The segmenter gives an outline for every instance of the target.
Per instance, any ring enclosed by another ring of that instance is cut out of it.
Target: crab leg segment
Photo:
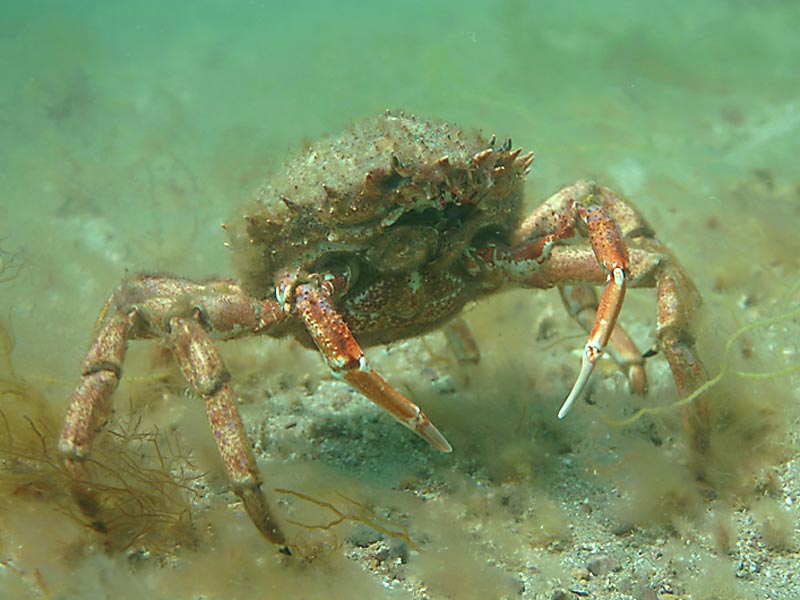
[[[219,353],[198,321],[194,318],[173,317],[169,322],[168,342],[182,373],[196,394],[205,401],[207,416],[226,470],[234,491],[241,499],[251,519],[265,537],[275,544],[285,545],[285,537],[273,516],[261,490],[262,480],[248,439],[244,429],[231,387],[228,382],[230,377]]]
[[[629,381],[631,391],[635,394],[644,394],[647,389],[647,380],[644,365],[643,355],[634,342],[623,328],[617,323],[611,334],[608,349],[617,363],[626,374]],[[588,333],[594,325],[598,303],[596,294],[593,288],[584,284],[558,286],[564,304],[568,312]]]
[[[333,374],[343,379],[373,402],[391,414],[396,419],[434,447],[444,452],[451,452],[453,448],[417,405],[401,394],[374,370],[370,367],[362,350],[345,322],[332,306],[331,299],[333,285],[329,280],[319,285],[311,283],[295,287],[295,309],[298,313]]]
[[[598,206],[578,207],[578,213],[587,227],[592,248],[597,260],[609,273],[606,286],[600,298],[594,323],[584,350],[580,372],[573,387],[558,413],[558,418],[563,418],[585,387],[597,361],[608,343],[621,310],[626,288],[626,272],[628,268],[628,259],[627,250],[619,230],[613,220]]]
[[[116,313],[105,322],[83,363],[81,380],[68,405],[63,427],[59,441],[59,450],[65,458],[66,467],[75,479],[81,479],[85,476],[82,460],[89,456],[97,425],[106,409],[108,399],[118,385],[122,371],[122,364],[126,355],[128,335],[137,318],[137,311],[133,310],[128,313]]]
[[[595,186],[587,182],[579,182],[562,190],[536,210],[521,226],[515,237],[515,247],[492,246],[474,251],[474,256],[481,263],[478,268],[501,273],[498,280],[510,279],[534,287],[546,287],[553,284],[542,280],[540,274],[547,266],[557,248],[557,243],[573,237],[578,224],[583,223],[587,231],[594,258],[606,274],[606,285],[598,304],[595,317],[583,355],[581,369],[574,385],[558,414],[562,419],[585,387],[597,361],[609,343],[624,299],[628,272],[628,252],[619,228],[601,204]],[[580,265],[573,279],[566,269],[552,283],[586,280],[587,273]]]
[[[64,457],[65,466],[72,477],[71,491],[82,511],[93,518],[100,508],[95,488],[89,484],[90,473],[84,465],[91,452],[91,446],[111,396],[118,385],[129,340],[158,337],[166,340],[184,376],[196,394],[205,400],[208,419],[233,488],[257,527],[272,542],[284,546],[285,538],[273,516],[261,489],[262,481],[228,381],[229,374],[210,337],[226,339],[267,332],[287,318],[284,312],[274,301],[251,299],[230,281],[216,279],[200,284],[176,278],[143,275],[126,280],[115,291],[101,314],[103,321],[83,363],[81,381],[69,402],[59,442],[59,450]]]

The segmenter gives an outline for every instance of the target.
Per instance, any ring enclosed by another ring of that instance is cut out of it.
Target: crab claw
[[[583,355],[580,372],[569,394],[562,405],[558,413],[558,418],[563,419],[566,415],[579,395],[583,392],[593,371],[596,358],[600,353],[600,349],[591,346],[587,344]],[[593,357],[591,353],[595,353]]]
[[[606,286],[600,299],[593,327],[584,350],[580,372],[573,387],[558,413],[558,419],[564,418],[574,402],[585,388],[596,363],[607,345],[617,320],[624,299],[626,284],[623,268],[615,267],[608,279]]]
[[[304,284],[295,289],[295,309],[304,322],[307,330],[334,375],[344,380],[374,403],[388,412],[396,419],[438,450],[451,453],[452,447],[419,407],[393,387],[370,366],[361,348],[346,323],[332,305],[330,285]],[[330,284],[332,280],[325,280]]]
[[[448,453],[452,451],[452,446],[430,421],[421,409],[391,386],[385,379],[367,365],[365,359],[362,360],[367,369],[354,369],[347,372],[344,376],[345,381],[372,401],[391,414],[402,424],[407,427],[432,446],[440,451]]]

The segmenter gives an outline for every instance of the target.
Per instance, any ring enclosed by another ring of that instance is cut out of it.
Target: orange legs
[[[599,300],[594,323],[589,333],[589,337],[584,349],[580,372],[572,389],[558,413],[558,418],[563,418],[587,384],[596,362],[605,349],[610,339],[620,312],[624,298],[627,284],[626,275],[628,268],[628,253],[620,232],[616,225],[601,207],[593,205],[586,207],[577,204],[577,213],[586,225],[592,249],[598,261],[608,273],[607,282]]]
[[[287,319],[299,317],[332,371],[438,450],[451,452],[451,446],[418,406],[403,396],[371,368],[349,328],[332,306],[335,276],[311,276],[311,283],[297,284],[294,277],[286,278],[279,301],[250,299],[233,281],[221,280],[198,283],[171,277],[142,276],[126,280],[109,300],[97,334],[84,361],[81,380],[69,402],[58,447],[74,480],[73,492],[79,505],[89,512],[96,504],[89,487],[81,484],[90,477],[84,465],[108,402],[119,382],[129,339],[161,338],[166,341],[184,377],[196,395],[204,401],[208,420],[233,490],[240,498],[254,524],[268,540],[285,548],[285,537],[271,511],[261,488],[263,482],[243,426],[229,381],[230,376],[211,337],[226,339],[261,334],[283,335]]]
[[[247,297],[236,285],[226,281],[212,281],[203,285],[168,277],[139,277],[123,282],[107,305],[113,312],[105,318],[83,364],[81,382],[70,400],[59,442],[59,449],[74,480],[73,492],[80,507],[90,510],[94,503],[87,488],[80,483],[89,477],[83,463],[90,453],[92,443],[107,402],[118,384],[129,339],[159,337],[166,340],[185,378],[197,396],[204,400],[209,423],[234,492],[240,497],[249,515],[262,534],[273,543],[285,546],[284,535],[271,513],[261,488],[262,481],[228,381],[229,375],[220,355],[211,340],[211,334],[224,338],[257,333],[279,322],[284,317],[273,301],[260,303]]]
[[[630,389],[634,394],[643,395],[647,389],[647,382],[643,355],[630,337],[618,323],[612,332],[607,349],[615,361],[624,371],[630,383]],[[594,289],[590,286],[584,284],[558,286],[566,310],[584,329],[588,334],[592,329],[597,317],[598,300]]]
[[[581,367],[575,383],[558,413],[562,419],[585,388],[596,363],[612,338],[628,284],[629,256],[621,231],[599,200],[592,185],[583,181],[562,190],[535,210],[521,225],[515,237],[515,245],[511,247],[494,246],[474,251],[481,264],[471,267],[498,272],[498,281],[506,280],[533,287],[546,287],[591,281],[579,268],[574,278],[566,271],[552,281],[541,283],[539,273],[549,265],[552,254],[558,247],[558,243],[574,237],[577,228],[582,228],[588,236],[594,258],[592,268],[600,267],[605,275],[605,287],[596,306],[594,321],[589,330],[589,337],[584,349]],[[623,348],[623,354],[629,354],[635,347],[624,332],[615,338],[616,345]],[[633,385],[643,387],[643,372],[635,371],[633,375],[642,381]],[[572,307],[572,298],[561,293],[568,308]],[[577,317],[577,313],[570,310],[571,314]]]
[[[212,340],[265,334],[277,337],[292,335],[308,346],[317,345],[331,371],[437,449],[448,453],[453,448],[421,410],[373,370],[335,303],[348,291],[348,274],[286,273],[279,282],[275,300],[250,298],[234,281],[216,280],[200,283],[166,276],[139,276],[125,281],[110,299],[83,365],[80,382],[69,403],[58,447],[75,482],[75,495],[80,505],[91,511],[91,492],[79,484],[88,476],[84,463],[109,400],[119,382],[129,339],[160,338],[167,342],[187,382],[205,404],[208,420],[233,489],[257,527],[271,542],[282,545],[286,542],[261,490],[262,481],[236,405],[227,370]],[[659,346],[670,365],[679,395],[685,399],[708,379],[697,353],[689,322],[700,297],[684,272],[634,209],[609,190],[583,181],[563,189],[536,209],[523,222],[509,245],[494,244],[463,252],[458,278],[450,274],[459,299],[467,285],[481,285],[480,293],[513,285],[534,288],[559,287],[568,311],[588,332],[579,374],[558,415],[563,418],[585,388],[598,358],[607,348],[627,371],[634,393],[644,393],[646,381],[642,357],[631,340],[616,324],[628,286],[657,288]],[[696,477],[704,479],[703,462],[709,446],[709,426],[706,405],[700,400],[684,406],[684,422],[691,441]],[[477,361],[479,355],[464,328],[456,321],[450,325],[451,342],[465,361]],[[566,243],[578,234],[588,238],[589,247]],[[453,309],[441,309],[442,320],[463,305],[448,297]],[[589,285],[605,286],[598,300]],[[385,316],[380,307],[370,319]]]
[[[519,228],[511,246],[492,246],[474,251],[467,267],[475,272],[479,270],[499,287],[505,282],[514,282],[525,287],[544,288],[559,286],[567,309],[589,332],[581,367],[575,383],[559,412],[562,418],[585,387],[597,359],[609,344],[617,361],[627,370],[633,392],[643,393],[646,386],[642,357],[629,337],[616,324],[627,286],[657,288],[657,331],[659,346],[670,365],[679,395],[684,399],[707,380],[705,368],[697,353],[690,325],[690,317],[700,301],[699,295],[681,267],[654,235],[653,231],[635,209],[608,189],[582,180],[563,189],[535,209]],[[704,477],[702,463],[709,446],[709,425],[707,407],[701,399],[684,407],[683,419],[694,455],[694,470],[699,480]],[[570,240],[577,232],[589,238],[590,248],[561,243]],[[599,302],[587,285],[605,283]]]
[[[369,365],[360,346],[353,336],[348,326],[334,308],[330,300],[334,290],[334,279],[299,285],[294,289],[295,309],[334,375],[343,379],[373,402],[391,414],[396,419],[434,447],[444,452],[452,451],[451,445],[429,420],[418,406],[397,391]]]

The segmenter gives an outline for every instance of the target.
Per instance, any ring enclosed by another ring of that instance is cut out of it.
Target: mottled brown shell
[[[510,150],[510,141],[498,147],[478,133],[467,134],[444,122],[389,113],[357,123],[339,137],[317,143],[293,159],[256,192],[255,199],[235,216],[229,227],[236,262],[242,282],[249,292],[262,297],[272,293],[278,276],[287,272],[324,271],[327,265],[341,257],[361,263],[373,272],[394,273],[410,272],[434,261],[443,269],[477,240],[506,240],[517,224],[522,204],[522,184],[532,157]]]

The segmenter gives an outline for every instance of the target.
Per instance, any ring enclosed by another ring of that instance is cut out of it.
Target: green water
[[[477,1],[451,2],[21,2],[5,0],[0,15],[0,259],[24,265],[17,278],[0,285],[0,317],[11,319],[17,342],[13,354],[18,371],[61,381],[45,389],[46,399],[58,408],[75,380],[96,315],[110,290],[130,271],[172,272],[195,277],[229,273],[221,223],[231,216],[236,206],[296,149],[363,116],[397,108],[505,136],[537,156],[528,185],[530,205],[578,178],[596,178],[632,198],[727,321],[710,320],[726,336],[740,323],[787,307],[786,293],[800,272],[798,152],[800,141],[800,3],[772,1],[612,2]],[[90,583],[87,597],[100,597],[105,576],[122,596],[128,588],[156,593],[160,574],[131,575],[125,561],[92,548],[63,568],[61,551],[16,555],[0,514],[0,561],[11,562],[16,570],[0,569],[0,589],[31,590],[38,568],[53,598],[74,597],[81,571]],[[208,559],[201,550],[180,557],[183,576],[197,584],[190,597],[224,597],[224,586],[215,580],[204,583]],[[250,571],[228,589],[232,597],[261,597],[259,573]],[[343,585],[377,594],[382,588],[365,572],[354,570]],[[769,367],[796,360],[796,350],[782,346],[763,359]],[[647,345],[652,308],[644,302],[638,312]],[[323,583],[309,597],[326,597],[325,574],[312,568],[311,580]],[[483,312],[476,329],[493,332],[490,312]],[[269,575],[290,589],[296,572]],[[787,399],[797,399],[797,381],[785,387]],[[254,552],[265,551],[256,538],[245,545]],[[736,593],[757,593],[732,581]],[[540,591],[526,590],[519,597],[538,598]],[[755,583],[769,589],[765,574]],[[748,306],[757,312],[731,314]]]

